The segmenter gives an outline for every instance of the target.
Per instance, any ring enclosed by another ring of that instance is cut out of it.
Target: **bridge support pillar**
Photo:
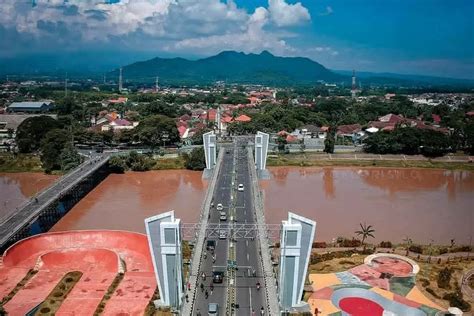
[[[259,178],[268,179],[270,175],[266,169],[266,163],[268,151],[269,134],[258,131],[255,137],[255,167],[257,171],[257,175]]]
[[[180,220],[174,217],[174,210],[145,219],[146,231],[158,286],[160,295],[160,300],[154,305],[165,306],[169,306],[175,310],[179,310],[182,300],[184,289],[182,270],[182,258]]]
[[[216,164],[217,151],[217,147],[216,136],[213,131],[203,134],[203,141],[205,156],[206,168],[203,173],[203,177],[206,178],[210,178],[212,174],[212,172]]]
[[[316,226],[316,222],[293,213],[289,212],[287,221],[282,221],[282,227],[280,241],[280,250],[281,254],[280,259],[279,289],[280,303],[282,311],[304,310],[308,308],[301,300],[314,237]]]

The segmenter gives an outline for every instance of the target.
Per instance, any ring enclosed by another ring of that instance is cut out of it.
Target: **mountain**
[[[232,51],[225,51],[213,56],[196,60],[189,60],[181,58],[154,58],[150,60],[134,63],[123,67],[123,75],[126,80],[141,81],[152,81],[158,76],[160,80],[169,83],[211,83],[217,81],[223,81],[235,83],[246,83],[276,85],[313,84],[319,80],[334,82],[347,80],[347,77],[334,73],[318,63],[307,58],[295,57],[277,57],[266,51],[259,54],[248,54]],[[112,76],[118,76],[119,70],[117,69],[108,74]]]

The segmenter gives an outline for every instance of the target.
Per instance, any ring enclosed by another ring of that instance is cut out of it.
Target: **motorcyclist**
[[[257,290],[261,289],[260,288],[260,282],[257,282],[256,285]]]

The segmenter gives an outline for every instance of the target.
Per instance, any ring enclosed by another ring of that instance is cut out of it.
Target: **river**
[[[201,179],[202,172],[183,170],[161,170],[159,171],[137,172],[128,172],[124,174],[111,174],[69,211],[51,230],[56,231],[84,229],[112,229],[145,232],[144,219],[151,216],[170,210],[175,210],[175,215],[185,223],[190,223],[198,221],[201,204],[207,188],[207,182]]]
[[[316,240],[329,241],[338,236],[353,238],[360,222],[375,226],[375,241],[388,240],[399,243],[408,235],[414,242],[448,244],[452,238],[458,243],[469,243],[474,230],[474,172],[427,169],[365,168],[352,167],[320,168],[316,167],[270,167],[271,180],[260,181],[265,198],[266,218],[268,223],[279,224],[286,216],[288,209],[317,221]],[[166,211],[174,209],[177,216],[185,223],[197,222],[201,205],[208,183],[201,179],[201,172],[182,170],[164,170],[144,172],[129,172],[125,174],[111,174],[82,200],[52,228],[53,231],[79,229],[119,229],[144,232],[144,218]],[[2,214],[20,204],[53,181],[57,177],[36,173],[0,174],[0,209]]]
[[[430,169],[365,168],[353,167],[329,168],[307,167],[270,167],[271,180],[261,181],[265,199],[266,218],[268,223],[277,223],[286,218],[289,210],[317,221],[316,240],[329,241],[338,236],[352,238],[360,223],[365,223],[375,228],[375,241],[388,240],[395,242],[401,242],[406,236],[419,243],[449,244],[451,239],[455,239],[456,243],[469,244],[474,232],[474,173],[467,171],[453,171]]]
[[[0,173],[0,219],[6,217],[18,207],[25,202],[31,197],[51,184],[59,176],[52,175],[48,175],[41,173],[31,173],[25,172],[23,173]]]

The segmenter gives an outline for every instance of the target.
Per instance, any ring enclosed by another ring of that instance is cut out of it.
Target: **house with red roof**
[[[251,120],[252,119],[248,116],[244,114],[241,115],[236,118],[235,117],[235,121],[240,122],[250,122]]]

